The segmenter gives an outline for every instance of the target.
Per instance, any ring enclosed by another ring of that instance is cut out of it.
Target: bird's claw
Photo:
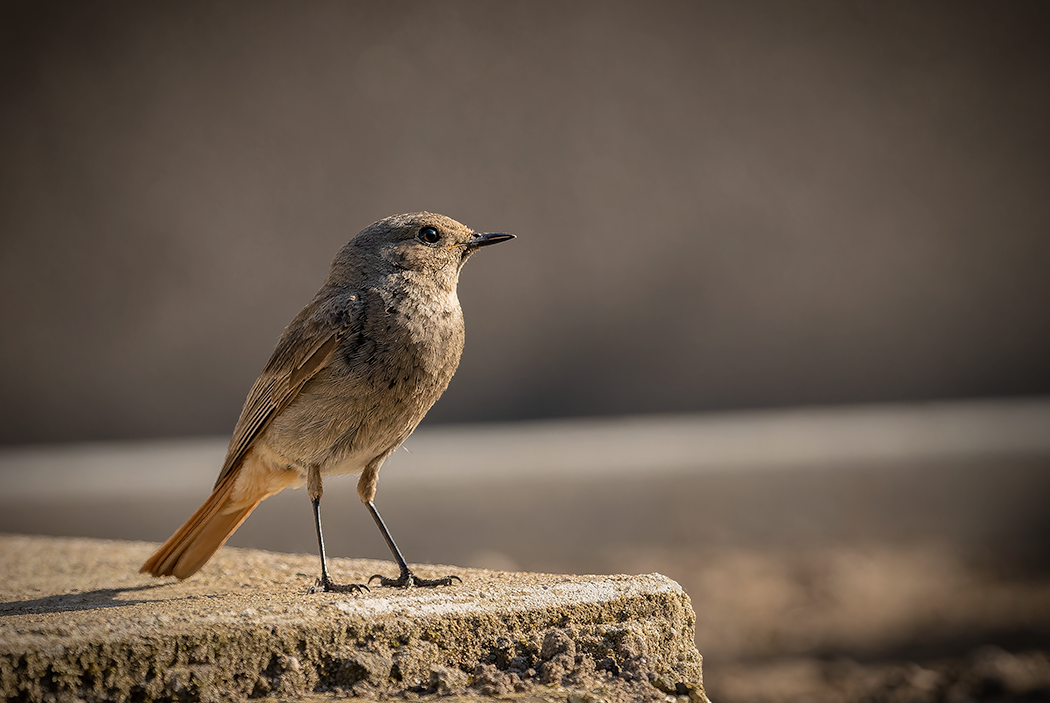
[[[400,574],[398,578],[394,579],[385,577],[380,574],[375,574],[368,580],[368,584],[371,584],[373,580],[379,580],[379,586],[400,588],[425,587],[451,586],[454,580],[462,583],[462,579],[456,575],[451,575],[436,579],[424,579],[417,576],[409,570]]]
[[[326,576],[322,576],[307,590],[307,594],[322,593],[359,593],[363,591],[370,591],[367,585],[354,583],[346,584],[338,584],[334,582]]]

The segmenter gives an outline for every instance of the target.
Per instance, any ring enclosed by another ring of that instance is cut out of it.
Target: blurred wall
[[[122,3],[21,1],[0,3],[0,294],[0,443],[226,433],[282,329],[318,286],[335,251],[361,227],[390,213],[424,209],[446,213],[479,230],[516,232],[519,240],[473,258],[460,283],[469,339],[460,371],[428,422],[1050,393],[1050,5],[1044,2],[652,2]]]

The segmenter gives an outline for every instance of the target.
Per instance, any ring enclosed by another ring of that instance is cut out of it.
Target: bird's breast
[[[457,367],[463,347],[464,335],[462,313],[454,295],[451,301],[405,294],[400,295],[371,291],[365,294],[360,312],[339,343],[329,364],[307,383],[293,402],[275,419],[266,439],[301,466],[320,465],[323,473],[350,473],[362,470],[370,461],[394,451],[411,433],[447,387]]]

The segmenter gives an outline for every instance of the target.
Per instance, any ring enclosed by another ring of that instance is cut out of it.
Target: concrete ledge
[[[464,584],[435,590],[376,590],[359,595],[304,593],[316,574],[316,557],[226,548],[197,576],[185,582],[151,579],[136,572],[155,545],[145,543],[0,535],[0,698],[28,701],[223,700],[261,696],[293,698],[318,692],[369,697],[473,694],[487,696],[539,693],[554,700],[704,700],[700,656],[694,645],[694,614],[688,597],[678,584],[658,574],[638,576],[563,576],[423,566],[417,570],[424,578],[459,573]],[[334,559],[333,578],[362,583],[375,572],[394,573],[390,562]]]

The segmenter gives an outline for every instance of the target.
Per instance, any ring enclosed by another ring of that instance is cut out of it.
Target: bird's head
[[[419,212],[391,216],[378,221],[359,232],[340,253],[334,265],[338,265],[341,259],[355,268],[365,264],[393,271],[411,272],[432,277],[441,282],[446,282],[454,286],[463,263],[479,248],[512,239],[515,235],[503,233],[479,233],[448,217],[437,213]]]

